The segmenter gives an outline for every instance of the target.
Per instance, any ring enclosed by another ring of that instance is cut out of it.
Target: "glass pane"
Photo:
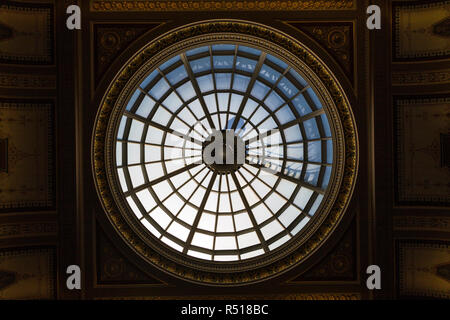
[[[122,151],[122,143],[118,142],[116,144],[116,165],[118,166],[122,166],[122,160],[123,156]]]
[[[190,231],[190,230],[182,225],[175,221],[170,225],[169,229],[168,227],[168,232],[179,239],[183,241],[186,241],[189,235]]]
[[[133,188],[135,188],[143,184],[144,184],[145,181],[143,176],[142,169],[140,165],[136,166],[132,166],[128,167],[128,172],[129,172]]]
[[[299,209],[292,205],[290,205],[279,217],[280,222],[286,227],[286,228],[290,226],[291,223],[301,215],[301,211]]]
[[[284,229],[280,223],[276,220],[274,220],[265,226],[261,228],[261,230],[263,237],[267,240],[271,238],[284,230]]]
[[[233,85],[233,89],[242,92],[246,92],[248,85],[250,81],[250,77],[245,76],[236,74],[234,77]]]
[[[311,184],[312,185],[317,185],[317,183],[320,171],[321,166],[320,165],[316,165],[308,164],[305,176],[305,181]]]
[[[308,94],[312,100],[315,105],[316,109],[318,109],[322,108],[322,105],[319,99],[316,94],[313,90],[312,88],[308,88],[307,91]]]
[[[212,75],[204,75],[206,76],[198,77],[197,80],[198,84],[200,88],[201,92],[206,92],[214,90],[214,85],[212,77]]]
[[[174,85],[184,79],[188,76],[186,71],[184,65],[181,65],[181,66],[172,71],[168,74],[166,76],[167,80],[171,83],[170,84]]]
[[[215,51],[235,51],[235,45],[227,44],[216,44],[212,46],[212,50]]]
[[[196,93],[195,92],[194,88],[192,86],[191,82],[188,82],[177,88],[177,92],[180,94],[181,98],[185,101],[187,101],[194,97]]]
[[[129,111],[131,110],[139,96],[143,95],[143,94],[139,89],[135,91],[135,92],[130,99],[127,105],[126,110]]]
[[[237,237],[240,250],[241,249],[246,248],[251,246],[256,245],[260,243],[260,241],[256,233],[257,232],[248,232],[250,233],[246,233]]]
[[[148,221],[146,219],[142,219],[141,221],[144,226],[156,237],[159,238],[161,235],[159,231]]]
[[[267,54],[266,59],[274,63],[280,67],[280,68],[284,70],[287,69],[288,65],[284,62],[277,58],[269,54]]]
[[[261,51],[257,49],[245,46],[239,46],[238,50],[241,52],[249,53],[255,55],[255,56],[259,56],[261,53]]]
[[[296,184],[292,182],[285,179],[281,179],[277,188],[277,192],[279,193],[287,199],[291,199],[290,198],[296,187]]]
[[[300,94],[292,100],[292,103],[296,109],[300,116],[303,116],[312,112],[312,111],[309,105],[302,94]]]
[[[217,228],[216,232],[234,232],[235,230],[233,222],[232,216],[228,216],[220,215],[218,217]]]
[[[236,69],[252,73],[255,69],[255,67],[257,63],[257,61],[242,57],[237,57],[236,64]]]
[[[170,112],[165,109],[161,107],[159,107],[154,115],[152,119],[153,121],[162,125],[167,125],[172,115]]]
[[[327,118],[325,114],[322,114],[321,117],[325,133],[326,137],[331,137],[331,132],[329,123]]]
[[[237,249],[236,239],[235,237],[227,236],[226,237],[218,236],[217,238],[216,236],[215,249],[216,250],[230,250]]]
[[[284,103],[284,100],[274,91],[269,94],[265,101],[266,106],[270,108],[273,112],[275,110],[279,107]]]
[[[211,260],[212,258],[212,256],[208,254],[203,253],[192,250],[188,250],[187,254],[193,257],[200,258],[198,259]]]
[[[216,215],[207,213],[203,213],[199,222],[198,227],[198,228],[203,229],[209,231],[215,231],[215,225]]]
[[[315,119],[311,119],[304,122],[303,123],[306,133],[308,139],[316,139],[320,138],[320,135],[318,129],[317,124]]]
[[[291,69],[290,71],[289,69],[289,74],[293,76],[297,81],[300,85],[302,87],[306,87],[308,85],[304,78],[298,73],[293,69]]]
[[[294,200],[294,204],[298,206],[299,208],[303,210],[304,209],[313,193],[313,191],[304,187],[302,187],[297,194],[297,195]]]
[[[177,62],[180,61],[180,56],[176,55],[178,56],[173,57],[166,62],[162,64],[161,65],[159,68],[164,71],[167,68],[171,66]]]
[[[143,207],[145,208],[146,212],[148,212],[152,210],[157,205],[153,197],[150,193],[148,189],[144,189],[144,190],[137,192],[136,194]]]
[[[154,70],[141,84],[140,86],[142,89],[146,89],[146,88],[150,83],[151,82],[158,76],[160,76],[159,72],[158,70]]]
[[[286,78],[284,78],[279,82],[278,87],[288,98],[292,98],[295,94],[297,94],[299,90]]]
[[[244,97],[242,95],[232,94],[231,96],[230,111],[233,112],[237,112],[239,108],[241,105],[242,101]]]
[[[231,74],[229,73],[216,73],[215,75],[216,81],[216,85],[218,90],[226,90],[230,89],[231,81]]]
[[[168,91],[170,87],[166,80],[162,78],[157,82],[155,86],[152,87],[149,93],[154,99],[158,100]]]
[[[264,204],[259,204],[259,205],[252,209],[253,214],[257,223],[259,224],[263,222],[272,217],[272,213],[267,208]]]
[[[174,194],[172,194],[168,199],[163,202],[164,206],[175,216],[177,215],[184,203],[184,201],[179,198],[178,195]]]
[[[127,201],[131,209],[135,215],[138,219],[141,219],[143,216],[139,209],[135,203],[131,196],[129,197],[127,197]]]
[[[148,129],[145,142],[148,143],[160,144],[161,143],[164,132],[161,130],[151,126],[149,126],[149,129]]]
[[[248,259],[264,254],[264,250],[260,249],[258,250],[252,251],[241,255],[241,259],[244,260],[244,259]]]
[[[174,249],[181,252],[183,251],[183,247],[169,239],[170,238],[164,237],[162,237],[161,241],[162,241]]]
[[[124,116],[122,118],[119,126],[117,138],[120,139],[124,138],[123,137],[123,135],[126,124],[128,118]]]
[[[270,88],[261,82],[257,80],[255,83],[251,92],[251,95],[257,99],[262,100],[263,100],[267,93],[269,92]]]
[[[137,164],[141,162],[140,148],[141,148],[140,144],[134,143],[129,143],[128,142],[127,147],[128,165]]]
[[[266,204],[273,213],[276,214],[286,202],[287,201],[282,198],[276,193],[272,193],[266,200],[265,202]]]
[[[326,167],[326,168],[322,184],[322,188],[325,189],[329,186],[328,185],[330,179],[332,168],[330,167]]]
[[[142,117],[147,118],[149,115],[155,104],[155,101],[149,97],[148,96],[144,96],[146,97],[144,98],[136,112],[136,114]]]
[[[234,215],[234,218],[236,227],[236,231],[241,231],[252,227],[252,223],[249,216],[247,212],[245,212],[243,213]]]
[[[287,106],[285,106],[275,113],[275,114],[281,125],[282,125],[295,120],[296,119],[294,114],[292,113],[291,109]]]
[[[314,215],[323,199],[323,195],[319,195],[314,202],[314,203],[309,211],[308,215],[312,216]]]
[[[291,236],[287,235],[285,235],[285,236],[269,245],[269,249],[272,250],[273,250],[279,247],[285,243],[290,239],[291,239]]]
[[[294,125],[284,130],[284,134],[285,136],[286,142],[290,142],[301,141],[302,139],[302,135],[300,129],[298,125]]]
[[[168,196],[174,191],[166,180],[157,184],[152,187],[159,199],[164,199]]]
[[[211,69],[211,64],[210,57],[206,57],[199,59],[191,61],[190,60],[190,65],[193,72],[196,73],[205,71]]]
[[[193,237],[192,241],[192,245],[208,249],[213,249],[213,245],[214,237],[200,232],[196,232]]]
[[[190,225],[192,225],[194,221],[198,211],[192,207],[188,205],[187,205],[183,207],[183,208],[180,212],[177,217],[178,218],[183,221],[189,224]]]
[[[233,67],[234,57],[235,56],[229,55],[225,56],[214,56],[213,59],[214,68],[217,69],[230,69]]]
[[[163,102],[162,104],[171,111],[174,112],[178,110],[181,107],[182,103],[178,96],[175,92],[172,92]]]
[[[137,120],[133,119],[132,122],[129,133],[128,140],[133,141],[141,141],[143,129],[145,124]]]
[[[187,56],[191,56],[197,54],[205,52],[207,52],[209,51],[209,47],[208,46],[204,46],[202,47],[201,47],[193,49],[187,51],[186,54]]]
[[[298,224],[291,232],[293,235],[296,235],[299,231],[303,229],[305,225],[309,222],[310,218],[306,217],[302,219]]]
[[[322,145],[321,141],[316,141],[312,142],[309,142],[308,145],[308,161],[313,162],[322,162],[322,155],[321,157],[322,152],[321,151]]]
[[[123,170],[121,168],[117,170],[118,172],[119,181],[122,188],[123,192],[127,192],[128,190],[128,188],[126,183],[125,176]]]
[[[270,67],[266,65],[263,65],[260,72],[260,76],[265,79],[272,83],[273,83],[277,82],[281,75],[279,72]]]

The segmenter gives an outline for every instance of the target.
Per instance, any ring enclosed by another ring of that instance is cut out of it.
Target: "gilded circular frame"
[[[344,215],[352,194],[356,180],[358,163],[358,144],[356,126],[349,102],[343,90],[331,72],[315,54],[296,40],[272,28],[251,22],[236,20],[213,20],[196,23],[179,28],[159,37],[144,47],[130,59],[116,76],[103,97],[96,119],[92,141],[92,158],[94,179],[98,195],[110,221],[116,230],[131,248],[149,263],[182,279],[199,283],[213,285],[241,285],[260,281],[274,277],[302,262],[320,247],[330,235]],[[333,170],[331,191],[318,209],[324,212],[318,220],[297,237],[294,245],[261,257],[238,264],[223,264],[223,268],[218,268],[217,264],[197,261],[188,261],[176,255],[163,254],[158,249],[156,244],[152,244],[124,213],[127,208],[113,184],[117,179],[112,169],[113,144],[117,121],[122,111],[122,106],[138,82],[162,60],[186,48],[216,41],[242,43],[257,46],[278,55],[277,51],[282,50],[290,64],[302,70],[315,86],[326,107],[334,137],[335,157],[336,166]]]

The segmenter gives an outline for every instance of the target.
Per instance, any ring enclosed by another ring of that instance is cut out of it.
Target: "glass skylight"
[[[194,258],[215,261],[239,261],[263,255],[288,244],[316,215],[329,184],[332,169],[333,145],[330,127],[319,97],[303,76],[277,57],[254,48],[238,45],[218,44],[193,49],[169,59],[149,74],[128,98],[117,133],[115,152],[117,177],[130,210],[152,236],[160,240],[162,245]],[[205,164],[202,153],[214,130],[230,131],[245,143],[245,161],[242,165],[219,168]]]

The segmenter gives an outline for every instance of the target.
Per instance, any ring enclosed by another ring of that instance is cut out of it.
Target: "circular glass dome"
[[[321,214],[320,208],[328,187],[333,168],[333,137],[325,109],[317,92],[301,72],[274,55],[252,46],[217,42],[180,52],[151,70],[132,91],[127,98],[115,132],[114,166],[120,186],[119,192],[139,223],[168,251],[174,250],[185,256],[215,262],[237,262],[264,255],[290,244],[312,220]]]

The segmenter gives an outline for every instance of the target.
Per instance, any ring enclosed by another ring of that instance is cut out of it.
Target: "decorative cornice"
[[[0,224],[0,239],[37,236],[43,236],[56,235],[58,228],[57,222],[29,222],[27,223],[8,223]]]
[[[52,89],[56,88],[56,76],[52,75],[44,75],[22,74],[14,74],[0,73],[0,87],[4,88],[35,89]]]
[[[395,216],[393,226],[394,230],[415,230],[445,232],[450,232],[450,217],[435,217],[413,216]]]
[[[330,235],[342,218],[350,200],[355,184],[358,165],[358,146],[356,126],[348,100],[343,90],[332,74],[314,54],[295,40],[273,29],[254,23],[232,20],[214,20],[194,24],[176,29],[150,43],[132,58],[116,77],[103,99],[97,115],[92,144],[92,154],[93,172],[98,195],[110,221],[128,244],[142,257],[155,266],[180,278],[194,282],[215,285],[232,285],[256,282],[276,276],[310,256]],[[292,245],[289,252],[262,266],[257,264],[226,272],[216,267],[218,272],[201,269],[186,259],[182,262],[168,258],[156,250],[157,246],[151,246],[150,241],[139,235],[140,231],[130,225],[129,217],[122,215],[121,204],[124,200],[116,196],[116,186],[108,181],[115,181],[110,175],[112,154],[110,146],[113,142],[115,127],[120,116],[124,100],[138,79],[142,77],[169,54],[168,49],[172,54],[180,50],[184,50],[188,47],[198,45],[204,41],[246,41],[258,46],[265,46],[272,52],[287,53],[286,59],[299,66],[303,66],[310,77],[315,77],[319,91],[329,107],[330,121],[335,128],[336,142],[336,179],[331,188],[331,197],[325,203],[324,213],[318,221],[298,243]]]
[[[392,74],[392,83],[394,86],[409,85],[425,85],[429,84],[430,85],[450,83],[450,69],[445,69],[443,70],[428,71],[412,72],[397,72]]]
[[[348,10],[356,8],[356,1],[350,0],[328,0],[316,1],[308,0],[286,1],[250,0],[220,1],[211,1],[193,0],[187,1],[183,0],[161,1],[155,1],[133,0],[129,1],[115,0],[92,0],[90,10],[96,12],[120,12],[127,11],[131,12],[140,11],[284,11],[307,10]]]

